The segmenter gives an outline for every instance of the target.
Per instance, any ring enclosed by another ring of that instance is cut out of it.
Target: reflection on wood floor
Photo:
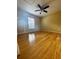
[[[60,39],[60,34],[56,33],[44,32],[37,32],[33,33],[25,34],[18,35],[17,39],[18,38],[17,40],[19,45],[20,51],[20,56],[17,57],[17,59],[61,59],[61,49],[60,45],[61,47],[60,42],[61,42]]]

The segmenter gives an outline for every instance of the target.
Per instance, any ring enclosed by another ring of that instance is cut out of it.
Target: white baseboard
[[[18,35],[26,33],[29,33],[27,32],[20,32],[22,33],[17,33]]]

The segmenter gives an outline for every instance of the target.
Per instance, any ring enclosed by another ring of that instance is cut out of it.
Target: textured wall
[[[52,14],[42,18],[41,21],[41,30],[44,31],[56,32],[60,32],[61,28],[61,12],[60,11],[54,14]]]

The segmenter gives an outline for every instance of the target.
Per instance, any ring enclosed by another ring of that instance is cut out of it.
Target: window
[[[35,27],[35,22],[34,18],[28,17],[28,28],[30,29],[34,29]]]

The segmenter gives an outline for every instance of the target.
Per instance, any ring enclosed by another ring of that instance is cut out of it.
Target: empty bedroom
[[[17,59],[61,59],[61,0],[17,0]]]

